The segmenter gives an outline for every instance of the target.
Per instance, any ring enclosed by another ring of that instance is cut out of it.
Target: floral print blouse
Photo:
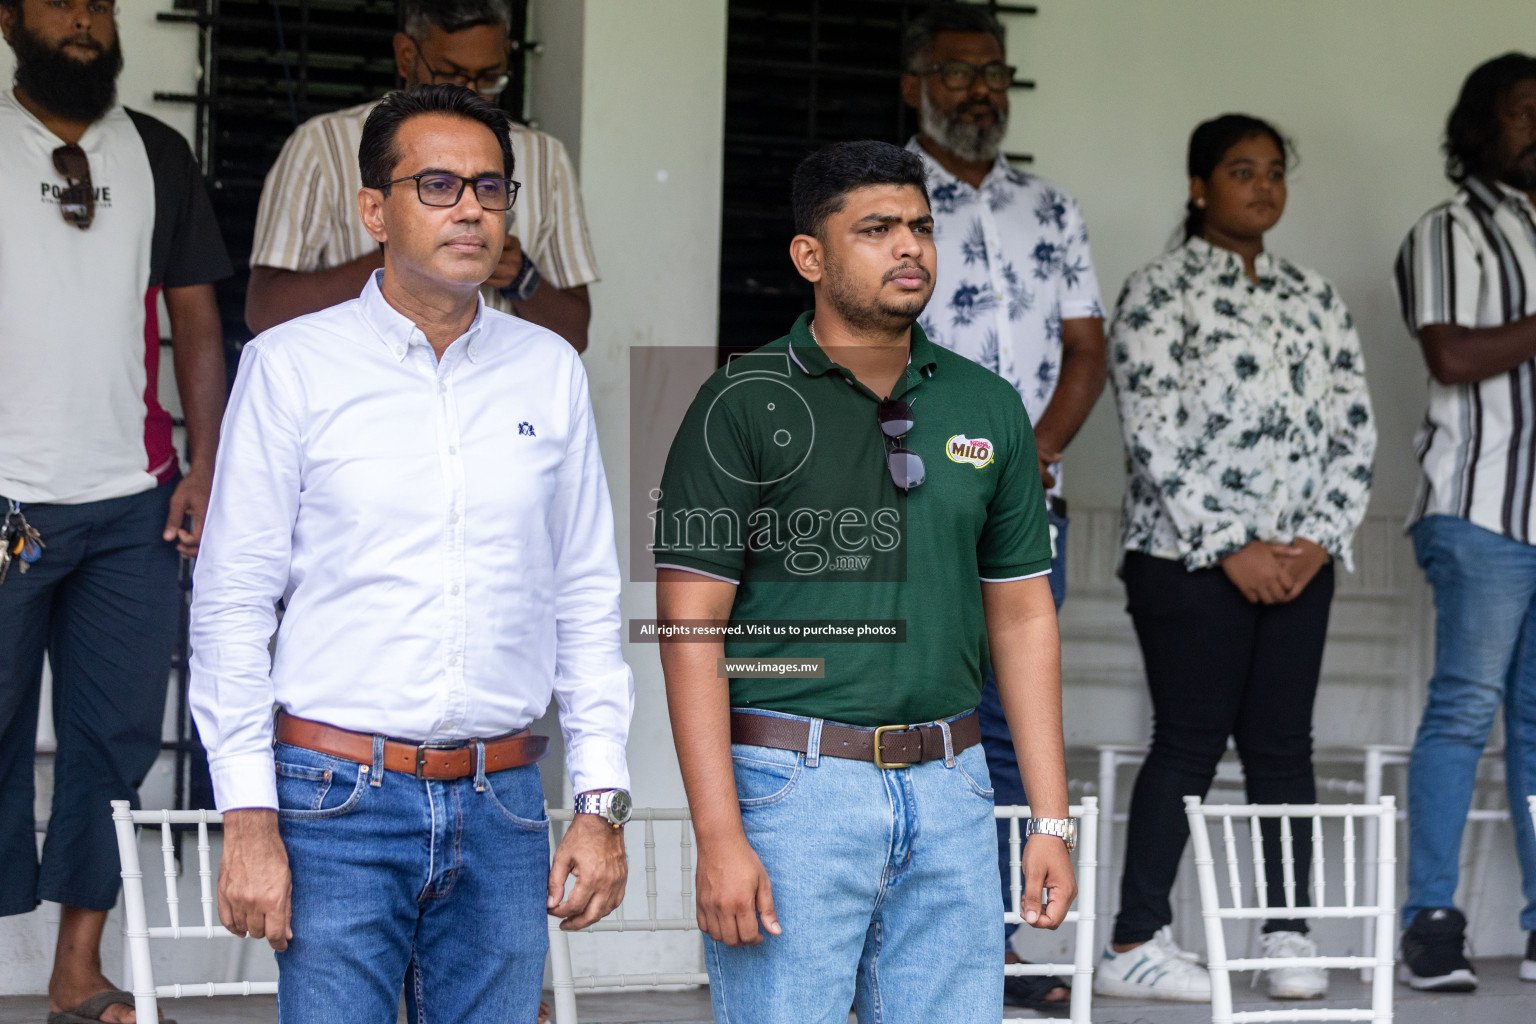
[[[1352,570],[1351,540],[1368,504],[1376,436],[1359,341],[1351,317],[1332,285],[1314,272],[1264,252],[1256,258],[1257,284],[1249,280],[1238,255],[1194,238],[1133,274],[1124,287],[1110,333],[1111,375],[1127,453],[1128,480],[1122,528],[1123,549],[1182,561],[1189,570],[1211,567],[1252,540],[1291,542],[1296,536],[1312,540]]]

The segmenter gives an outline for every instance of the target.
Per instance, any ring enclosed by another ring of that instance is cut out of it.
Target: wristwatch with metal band
[[[630,818],[632,807],[632,800],[628,791],[621,789],[577,793],[574,802],[575,813],[594,815],[601,818],[611,827],[616,830],[622,827]]]
[[[1075,818],[1036,818],[1027,819],[1025,826],[1026,840],[1030,835],[1041,834],[1054,836],[1064,841],[1069,852],[1074,851],[1076,846],[1077,823]]]

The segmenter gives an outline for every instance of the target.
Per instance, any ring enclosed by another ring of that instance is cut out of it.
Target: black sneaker
[[[1529,933],[1525,956],[1519,967],[1519,976],[1522,981],[1529,981],[1536,982],[1536,931]]]
[[[1416,990],[1444,992],[1470,992],[1477,987],[1477,979],[1472,966],[1463,953],[1466,922],[1464,915],[1454,907],[1424,909],[1417,914],[1401,938],[1401,964],[1398,979]]]

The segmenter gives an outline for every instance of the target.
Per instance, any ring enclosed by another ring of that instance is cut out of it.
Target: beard
[[[66,40],[93,47],[97,54],[93,59],[83,62],[70,57],[59,48],[51,48],[28,29],[23,22],[17,21],[10,42],[16,57],[15,82],[34,102],[58,117],[81,123],[94,123],[112,107],[116,99],[116,79],[124,63],[120,44],[115,36],[111,47],[102,47],[93,40]]]
[[[1536,144],[1524,150],[1514,161],[1502,178],[1504,182],[1521,191],[1530,192],[1536,191]]]
[[[978,162],[996,160],[1007,128],[1008,114],[990,100],[970,101],[946,115],[931,98],[926,86],[921,91],[920,126],[923,133],[962,159]],[[991,126],[964,122],[960,117],[962,109],[982,105],[990,107],[995,115]]]
[[[825,295],[831,306],[846,323],[858,330],[875,332],[904,330],[917,320],[932,296],[932,279],[930,271],[929,289],[894,299],[877,298],[872,303],[860,293],[859,284],[842,273],[840,264],[829,251],[824,251],[824,261],[826,286]]]

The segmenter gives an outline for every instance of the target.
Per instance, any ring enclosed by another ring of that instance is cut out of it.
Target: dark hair
[[[510,31],[511,13],[507,0],[406,0],[401,30],[414,39],[419,39],[429,27],[435,27],[446,33],[453,33],[484,24],[498,25]]]
[[[1249,138],[1264,135],[1272,139],[1281,152],[1282,159],[1288,167],[1294,160],[1294,147],[1273,124],[1262,119],[1242,114],[1228,113],[1202,123],[1195,128],[1189,140],[1186,163],[1188,177],[1209,181],[1215,169],[1234,145]],[[1186,215],[1183,227],[1184,242],[1201,234],[1206,212],[1191,200],[1186,203]]]
[[[1487,173],[1490,151],[1500,135],[1496,107],[1507,91],[1522,80],[1536,79],[1536,58],[1519,52],[1510,52],[1484,63],[1472,71],[1463,84],[1457,102],[1448,117],[1443,145],[1446,175],[1459,185],[1469,176]]]
[[[986,9],[969,3],[950,2],[946,1],[935,4],[918,15],[907,25],[902,38],[901,59],[903,71],[911,71],[932,49],[936,36],[942,32],[967,33],[985,33],[994,37],[1001,48],[1006,46],[1004,30],[997,18]]]
[[[927,202],[925,173],[921,158],[903,148],[881,141],[865,140],[835,143],[814,152],[798,165],[793,175],[792,200],[795,233],[819,236],[827,218],[843,208],[845,194],[858,188],[882,185],[913,186],[919,189]]]
[[[482,124],[494,134],[501,150],[505,177],[512,178],[514,166],[508,117],[506,113],[474,92],[457,85],[428,84],[394,92],[386,96],[369,115],[364,125],[359,150],[360,178],[366,187],[381,189],[387,197],[391,189],[382,183],[390,180],[400,157],[395,141],[399,128],[413,116],[438,113],[459,117]]]

